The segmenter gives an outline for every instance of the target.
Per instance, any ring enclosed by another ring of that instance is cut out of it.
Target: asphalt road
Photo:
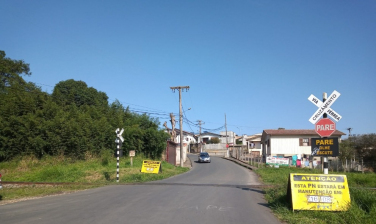
[[[158,224],[181,224],[205,223],[210,224],[232,223],[236,224],[245,223],[280,223],[271,212],[266,203],[260,190],[251,186],[260,184],[254,173],[230,161],[217,157],[212,157],[212,162],[207,164],[196,163],[197,155],[188,155],[192,160],[193,168],[187,173],[161,181],[140,185],[124,185],[108,186],[69,194],[53,196],[3,205],[0,206],[0,224],[16,223],[41,224],[45,223],[64,224],[70,223],[91,224],[101,223]]]

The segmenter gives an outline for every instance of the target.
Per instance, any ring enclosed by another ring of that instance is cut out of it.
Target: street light
[[[237,136],[241,135],[240,132],[241,134],[241,129],[238,127],[237,127],[239,131],[239,135]]]

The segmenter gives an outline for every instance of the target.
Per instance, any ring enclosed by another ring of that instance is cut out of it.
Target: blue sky
[[[162,125],[170,112],[179,113],[179,93],[171,91],[170,86],[190,86],[190,90],[182,93],[183,105],[186,117],[192,123],[183,125],[184,130],[198,132],[198,127],[191,124],[202,119],[204,130],[211,131],[224,126],[226,113],[228,129],[240,134],[250,134],[260,133],[265,129],[313,129],[314,125],[307,121],[318,108],[306,99],[312,94],[321,99],[323,91],[330,94],[335,90],[342,94],[331,107],[343,117],[337,124],[338,130],[348,133],[347,128],[351,127],[353,134],[376,133],[376,0],[354,1],[285,1],[253,0],[226,1],[218,0],[165,1],[161,0],[107,1],[79,1],[75,0],[55,1],[50,0],[26,1],[15,0],[9,1],[0,0],[0,47],[11,59],[21,59],[30,64],[32,75],[26,79],[37,84],[45,91],[51,93],[56,83],[69,79],[82,80],[89,86],[106,93],[112,103],[116,98],[124,105],[135,111],[153,112],[152,116],[158,116]]]

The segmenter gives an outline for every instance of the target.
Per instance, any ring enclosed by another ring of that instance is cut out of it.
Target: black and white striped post
[[[323,168],[324,174],[328,174],[328,158],[329,157],[325,156],[323,158]],[[325,91],[323,94],[323,101],[324,103],[327,99],[327,94]],[[324,113],[323,116],[323,118],[327,118],[327,113]],[[328,137],[323,137],[326,138]]]
[[[120,154],[119,156],[120,147],[120,143],[124,141],[123,136],[122,138],[122,134],[124,130],[125,129],[121,129],[121,131],[118,127],[115,131],[115,132],[117,136],[116,140],[115,141],[117,145],[117,172],[116,181],[119,182],[119,160]]]

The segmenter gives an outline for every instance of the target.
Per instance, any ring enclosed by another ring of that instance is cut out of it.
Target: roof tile
[[[314,129],[298,129],[294,130],[278,129],[267,129],[263,131],[266,132],[264,133],[271,135],[318,135]],[[346,135],[346,134],[338,130],[337,130],[332,134],[338,136]]]

